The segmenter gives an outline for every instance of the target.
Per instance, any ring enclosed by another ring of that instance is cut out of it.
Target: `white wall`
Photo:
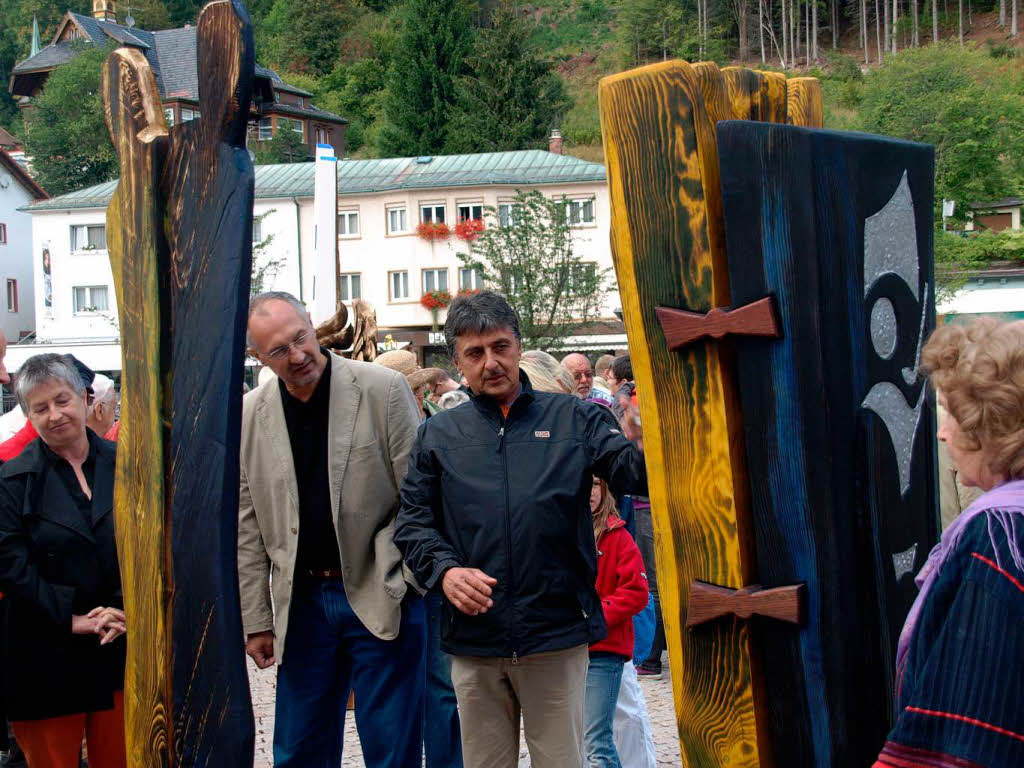
[[[493,206],[514,196],[515,188],[475,188],[386,193],[339,197],[339,211],[358,210],[360,233],[354,237],[339,235],[339,256],[342,273],[358,273],[361,278],[361,296],[374,306],[380,328],[422,327],[431,325],[431,313],[420,305],[423,268],[447,268],[449,290],[453,295],[458,291],[460,262],[457,253],[469,250],[467,244],[455,238],[431,245],[415,235],[420,203],[434,202],[446,204],[446,220],[452,227],[457,219],[457,204],[465,201]],[[32,269],[34,274],[37,335],[42,343],[102,342],[115,340],[118,332],[115,292],[108,254],[105,250],[71,252],[71,226],[106,223],[104,209],[80,209],[68,211],[42,211],[32,215]],[[274,239],[257,258],[260,264],[272,259],[282,262],[276,273],[267,280],[263,290],[286,290],[310,303],[314,289],[314,207],[312,198],[257,199],[253,215],[263,217],[260,236]],[[606,184],[600,183],[540,187],[546,195],[595,198],[595,223],[575,229],[575,252],[585,261],[595,261],[602,270],[612,268],[609,240],[610,210]],[[74,314],[73,287],[85,285],[107,285],[109,312]],[[393,204],[406,205],[409,234],[389,236],[386,231],[386,209]],[[409,299],[393,301],[389,294],[389,271],[409,271]],[[51,255],[52,307],[44,307],[41,253],[47,247]],[[612,291],[605,300],[602,316],[609,320],[619,305],[613,272],[608,272]]]
[[[422,270],[428,268],[447,268],[449,292],[454,295],[459,290],[459,270],[463,265],[457,254],[468,252],[468,245],[455,237],[431,244],[419,238],[415,233],[421,203],[445,203],[447,221],[451,227],[457,219],[457,207],[461,202],[493,206],[514,196],[515,188],[478,188],[408,191],[339,197],[339,212],[358,211],[360,233],[356,236],[339,235],[339,257],[341,273],[360,275],[361,296],[375,307],[379,327],[391,328],[429,326],[432,314],[418,303],[422,292]],[[597,262],[599,269],[613,270],[609,240],[610,208],[606,185],[601,183],[540,187],[548,196],[593,197],[595,201],[595,223],[574,230],[574,251],[582,260]],[[273,289],[295,292],[295,237],[293,203],[288,201],[257,201],[257,207],[276,208],[278,212],[291,208],[272,246],[279,258],[288,258],[288,266],[273,283]],[[309,302],[313,289],[311,272],[313,216],[312,199],[302,199],[301,218],[303,269],[303,298]],[[388,235],[386,223],[387,209],[396,205],[405,205],[409,232],[403,235]],[[409,271],[409,298],[404,300],[393,300],[390,295],[389,276],[392,271]],[[604,302],[602,317],[610,320],[620,303],[612,271],[608,271],[608,278],[611,289]]]
[[[110,339],[118,337],[117,311],[113,280],[107,250],[82,250],[71,253],[71,226],[87,224],[105,224],[105,209],[82,209],[81,210],[40,212],[33,215],[33,267],[35,278],[35,297],[37,310],[37,337],[42,342]],[[108,312],[74,314],[73,289],[77,286],[107,286]],[[42,254],[44,249],[49,249],[51,263],[52,307],[45,307]]]
[[[34,198],[6,169],[0,167],[0,178],[7,179],[6,188],[0,187],[0,222],[7,226],[7,243],[0,245],[0,328],[10,343],[16,342],[22,334],[32,332],[35,327],[35,314],[32,260],[32,226],[31,215],[16,209],[33,202]],[[17,280],[18,312],[8,311],[7,298],[7,279]]]

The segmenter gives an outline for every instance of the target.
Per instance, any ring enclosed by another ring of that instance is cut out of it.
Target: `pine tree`
[[[282,70],[312,75],[318,77],[330,74],[339,59],[341,37],[359,10],[356,3],[345,0],[321,0],[295,3],[291,0],[276,0],[257,32],[257,43],[261,59]]]
[[[547,137],[568,105],[562,80],[552,71],[552,64],[543,58],[531,41],[536,23],[516,12],[513,0],[504,0],[493,13],[493,28],[480,32],[467,63],[472,74],[460,77],[456,83],[457,105],[450,125],[446,151],[454,152],[505,151],[546,146]]]
[[[471,52],[474,31],[471,20],[475,15],[475,3],[471,5],[471,0],[407,0],[401,14],[402,26],[391,63],[384,100],[384,122],[378,138],[378,150],[384,156],[404,156],[437,154],[443,151],[448,138],[450,118],[456,101],[455,83],[458,78],[466,73],[466,58]]]

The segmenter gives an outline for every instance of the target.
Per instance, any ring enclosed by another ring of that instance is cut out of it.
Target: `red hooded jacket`
[[[634,644],[633,616],[643,610],[648,602],[648,582],[640,552],[627,530],[623,520],[615,516],[610,516],[605,530],[597,540],[598,560],[598,574],[595,587],[601,600],[608,635],[602,640],[590,646],[590,652],[603,652],[616,654],[632,659]]]

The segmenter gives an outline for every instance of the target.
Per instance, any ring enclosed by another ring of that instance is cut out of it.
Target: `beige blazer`
[[[383,640],[397,637],[407,582],[415,584],[393,542],[394,521],[399,507],[399,492],[420,418],[416,401],[403,375],[382,366],[348,360],[332,354],[331,363],[328,473],[345,590],[353,610],[370,632]],[[275,634],[275,656],[279,664],[283,659],[299,532],[298,488],[278,380],[275,376],[243,398],[238,546],[238,566],[243,625],[246,635],[272,629]]]

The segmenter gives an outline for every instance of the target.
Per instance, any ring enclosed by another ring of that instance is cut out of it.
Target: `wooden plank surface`
[[[244,145],[254,71],[253,26],[238,0],[216,0],[205,5],[196,27],[201,118],[173,127],[160,188],[166,204],[164,227],[168,237],[170,267],[166,322],[171,332],[167,506],[172,522],[169,546],[173,563],[172,630],[175,753],[178,764],[249,768],[253,760],[254,724],[245,664],[237,578],[237,523],[242,384],[246,320],[250,282],[254,168]]]
[[[787,122],[788,98],[787,80],[784,74],[780,72],[762,71],[763,85],[762,92],[762,119],[766,122],[783,123]]]
[[[936,537],[932,416],[925,412],[914,445],[910,486],[903,497],[894,447],[877,415],[863,406],[875,383],[902,379],[899,366],[915,367],[915,345],[934,323],[929,310],[932,154],[929,148],[879,138],[754,123],[726,122],[718,127],[732,298],[738,305],[771,294],[776,298],[784,331],[781,341],[738,340],[737,360],[752,492],[759,575],[765,588],[804,582],[807,586],[807,622],[800,631],[776,622],[754,620],[752,637],[770,662],[765,667],[767,719],[779,765],[861,766],[870,764],[878,752],[890,725],[893,643],[914,595],[911,572],[919,568]],[[868,219],[886,207],[906,171],[917,202],[909,221],[885,220],[885,247],[890,256],[914,262],[912,285],[900,292],[887,277],[865,280]],[[897,308],[899,364],[881,366],[871,351],[870,311],[884,294]],[[919,401],[923,384],[902,382],[899,396],[906,408]],[[916,545],[916,561],[897,578],[893,559]],[[916,232],[916,247],[903,245],[893,232]]]
[[[680,352],[669,352],[654,309],[659,305],[704,312],[728,302],[724,244],[709,225],[708,207],[718,188],[714,132],[695,71],[685,62],[666,62],[603,79],[598,89],[612,209],[612,246],[641,406],[656,540],[661,602],[671,662],[678,728],[685,766],[757,766],[759,757],[747,624],[733,618],[684,631],[689,587],[696,579],[738,589],[753,580],[751,542],[740,539],[749,515],[741,427],[731,385],[730,361],[717,342],[701,342]]]
[[[813,128],[823,128],[823,99],[820,83],[817,78],[809,77],[803,78],[792,78],[787,81],[787,109],[788,121],[791,125]]]
[[[727,86],[727,93],[731,108],[732,118],[740,120],[763,120],[763,97],[762,90],[767,90],[762,73],[743,67],[732,66],[721,69]]]
[[[172,582],[163,548],[166,532],[164,516],[164,459],[165,437],[161,410],[164,342],[161,337],[161,276],[166,274],[166,249],[156,182],[166,145],[167,130],[156,82],[147,60],[139,50],[123,48],[110,55],[102,71],[105,117],[120,158],[120,182],[107,212],[107,246],[114,278],[120,322],[122,362],[122,397],[115,488],[115,521],[125,609],[128,622],[125,682],[125,712],[128,764],[132,766],[167,766],[170,725],[170,637],[165,597]]]

